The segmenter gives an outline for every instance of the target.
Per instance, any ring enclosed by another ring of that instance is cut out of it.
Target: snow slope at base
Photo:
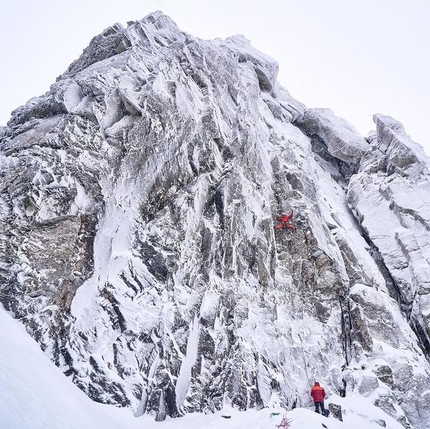
[[[103,406],[94,403],[69,380],[63,375],[40,349],[36,342],[26,333],[25,329],[2,308],[0,308],[0,325],[2,329],[0,340],[0,414],[1,428],[20,429],[76,429],[95,428],[113,429],[117,428],[103,412]]]
[[[336,397],[336,403],[342,402],[342,408],[344,406],[343,423],[331,416],[326,418],[309,409],[299,408],[286,412],[278,407],[264,409],[259,411],[253,410],[242,412],[227,407],[218,413],[207,415],[198,413],[190,414],[178,419],[169,419],[158,424],[150,416],[145,416],[135,419],[128,411],[111,408],[106,410],[115,421],[121,422],[122,426],[128,429],[135,429],[145,427],[145,429],[265,429],[272,429],[278,426],[284,417],[290,420],[290,429],[320,429],[324,427],[331,429],[381,429],[384,420],[386,429],[404,429],[403,426],[387,415],[381,410],[374,406],[370,402],[357,397],[356,400],[346,399],[341,402],[337,399],[345,399]]]
[[[0,324],[2,328],[0,339],[0,412],[2,428],[28,429],[136,429],[144,427],[148,429],[242,429],[249,428],[258,429],[273,428],[280,423],[285,411],[275,405],[260,411],[251,410],[243,412],[226,407],[223,411],[211,415],[197,414],[190,414],[178,419],[169,419],[158,424],[151,416],[134,417],[130,410],[99,404],[92,401],[63,375],[40,349],[35,341],[29,337],[24,328],[0,306]],[[388,429],[402,429],[402,426],[376,407],[368,400],[359,396],[351,396],[347,398],[332,397],[334,402],[342,406],[344,423],[331,417],[325,418],[308,409],[295,409],[285,414],[291,421],[291,429],[321,429],[323,423],[329,429],[380,429],[381,424],[376,421],[384,420]],[[329,397],[325,405],[331,402]],[[271,413],[280,413],[274,417]]]

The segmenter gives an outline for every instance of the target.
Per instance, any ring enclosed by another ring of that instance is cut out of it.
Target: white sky
[[[5,125],[13,109],[23,104],[32,97],[43,94],[55,80],[82,51],[93,37],[117,21],[126,26],[127,21],[140,19],[158,9],[171,17],[182,30],[203,39],[223,38],[236,34],[244,34],[254,47],[276,59],[280,66],[278,80],[293,96],[309,107],[326,107],[348,120],[364,135],[374,128],[372,114],[379,113],[390,115],[403,123],[408,134],[430,154],[430,137],[426,129],[430,121],[430,0],[72,0],[1,0],[0,13],[1,64],[0,71],[0,124]]]

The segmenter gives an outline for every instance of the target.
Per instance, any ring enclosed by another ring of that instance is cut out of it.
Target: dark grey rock
[[[332,403],[329,403],[328,406],[330,412],[333,417],[342,422],[343,422],[342,412],[342,408],[340,405]]]

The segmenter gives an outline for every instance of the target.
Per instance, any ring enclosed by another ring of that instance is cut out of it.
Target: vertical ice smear
[[[191,379],[191,371],[197,357],[197,353],[199,336],[199,323],[196,315],[190,327],[188,340],[186,350],[186,354],[183,358],[176,385],[176,400],[177,408],[181,409],[189,390]]]
[[[117,182],[115,191],[109,182],[105,182],[105,210],[103,218],[100,220],[94,242],[94,274],[77,291],[71,307],[72,315],[79,320],[85,320],[84,312],[90,312],[99,291],[99,288],[109,282],[115,282],[122,271],[127,268],[132,243],[133,223],[133,214],[134,210],[132,204],[137,200],[133,193],[133,186],[121,177]]]

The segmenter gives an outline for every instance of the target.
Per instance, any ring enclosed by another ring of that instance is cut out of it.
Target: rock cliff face
[[[205,42],[180,31],[168,17],[157,12],[124,28],[117,24],[93,39],[80,58],[54,83],[48,93],[15,110],[8,126],[0,129],[1,301],[22,323],[56,364],[94,400],[132,407],[138,415],[152,412],[157,420],[193,411],[214,411],[228,402],[239,408],[262,407],[278,399],[286,408],[309,404],[308,388],[317,378],[333,396],[346,386],[346,395],[356,392],[366,396],[406,427],[424,428],[430,425],[430,282],[430,162],[423,150],[409,139],[401,125],[390,117],[375,115],[376,132],[365,140],[349,123],[325,109],[307,109],[276,82],[277,62],[252,48],[243,36]],[[278,228],[278,216],[292,212],[294,229]]]

